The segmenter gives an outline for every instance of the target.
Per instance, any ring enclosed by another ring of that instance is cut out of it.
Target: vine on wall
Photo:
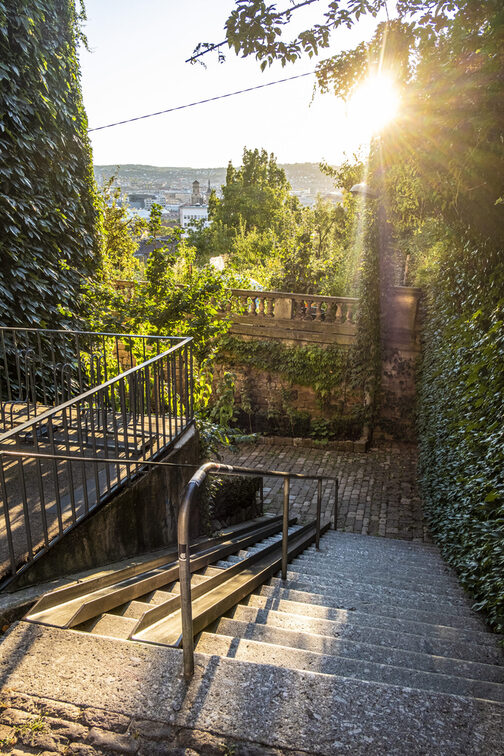
[[[228,335],[223,338],[218,357],[219,362],[229,368],[241,371],[244,375],[239,393],[240,403],[235,413],[235,420],[250,432],[266,432],[271,435],[309,436],[320,441],[342,438],[360,438],[363,418],[361,393],[352,383],[352,348],[340,345],[324,347],[315,345],[290,346],[274,340],[247,341]],[[305,386],[312,389],[324,417],[311,417],[309,411],[296,409],[297,391],[293,386]],[[254,400],[254,380],[251,374],[252,369],[265,375],[261,385],[261,408]],[[272,384],[273,375],[286,383],[282,388]]]
[[[82,277],[93,272],[97,258],[96,231],[98,219],[86,116],[82,104],[76,44],[79,33],[79,20],[72,0],[0,0],[0,321],[1,325],[47,327],[68,327],[79,306]]]
[[[502,412],[504,400],[504,268],[498,252],[493,254],[481,246],[462,249],[458,242],[446,251],[428,285],[422,371],[419,389],[419,424],[421,473],[424,502],[431,526],[446,558],[457,571],[463,584],[476,599],[476,607],[485,611],[493,627],[500,632],[504,632],[504,482],[502,476],[504,465],[504,426]]]

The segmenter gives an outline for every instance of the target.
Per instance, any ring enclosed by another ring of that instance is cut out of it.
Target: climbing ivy
[[[64,327],[70,324],[79,308],[82,277],[94,270],[96,258],[95,233],[98,219],[85,112],[82,104],[76,47],[80,19],[71,0],[0,0],[0,324],[44,327]]]
[[[445,556],[457,571],[463,584],[476,599],[476,607],[485,611],[493,627],[500,632],[504,632],[504,484],[502,476],[504,465],[504,298],[504,267],[498,251],[453,239],[447,241],[443,255],[437,250],[437,266],[426,285],[427,290],[423,359],[419,389],[419,420],[421,479],[426,510],[433,530]]]
[[[311,387],[322,404],[330,401],[333,391],[348,382],[350,375],[351,357],[349,347],[337,345],[324,347],[314,346],[290,346],[274,340],[246,341],[227,334],[222,340],[220,350],[221,359],[225,358],[226,366],[250,365],[260,370],[276,373],[292,383]]]

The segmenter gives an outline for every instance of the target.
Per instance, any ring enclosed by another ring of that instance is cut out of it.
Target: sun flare
[[[350,127],[368,140],[374,135],[378,133],[397,116],[399,108],[399,95],[393,80],[389,75],[381,73],[371,76],[362,83],[355,92],[348,104],[347,115]]]

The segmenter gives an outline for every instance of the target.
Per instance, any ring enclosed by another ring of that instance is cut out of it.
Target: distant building
[[[195,221],[203,220],[205,226],[209,226],[208,219],[208,206],[205,204],[186,204],[179,207],[179,214],[180,226],[184,229],[188,229]]]
[[[136,209],[146,209],[146,201],[151,201],[151,205],[155,200],[155,194],[137,193],[133,193],[128,195],[128,199],[130,207]]]
[[[205,226],[209,225],[208,220],[208,199],[211,189],[209,180],[208,183],[208,192],[206,195],[201,193],[199,180],[194,180],[192,186],[191,203],[182,204],[179,209],[179,214],[180,226],[184,229],[186,229],[196,222],[203,220]]]

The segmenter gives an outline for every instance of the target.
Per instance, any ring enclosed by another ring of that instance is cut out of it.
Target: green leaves
[[[493,627],[501,633],[504,628],[504,587],[502,577],[504,565],[504,488],[502,482],[502,471],[504,464],[504,339],[502,290],[504,285],[504,271],[501,265],[488,272],[485,265],[474,266],[475,261],[481,262],[485,255],[485,248],[473,249],[461,238],[455,249],[448,243],[439,252],[443,257],[443,263],[429,282],[425,323],[423,363],[418,387],[421,477],[425,506],[431,525],[447,559],[456,569],[462,582],[475,598],[476,607],[486,612]],[[458,290],[455,298],[449,284],[453,280]]]
[[[96,226],[99,213],[95,198],[85,114],[82,105],[75,42],[77,31],[72,0],[14,0],[8,3],[0,0],[0,177],[0,288],[6,293],[0,299],[0,322],[5,325],[61,327],[69,325],[80,312],[82,283],[85,276],[93,271],[98,260]]]

